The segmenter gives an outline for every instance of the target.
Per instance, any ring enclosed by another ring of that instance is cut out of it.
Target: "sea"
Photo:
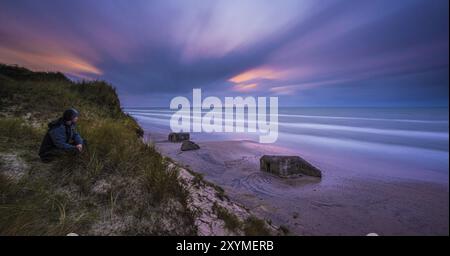
[[[449,162],[449,108],[318,108],[296,107],[279,107],[278,112],[278,138],[274,145],[290,149],[295,152],[320,166],[322,164],[341,166],[347,166],[352,175],[356,175],[425,181],[448,184]],[[165,134],[170,132],[170,120],[175,111],[165,108],[128,107],[123,110],[135,118],[148,134],[156,133]],[[249,140],[258,142],[260,132],[220,133],[191,132],[191,138],[195,141]],[[202,116],[206,114],[208,110],[203,110]]]

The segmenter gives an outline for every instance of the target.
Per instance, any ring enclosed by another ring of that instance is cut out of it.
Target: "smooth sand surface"
[[[413,180],[386,178],[382,176],[361,175],[360,171],[352,170],[341,164],[333,164],[332,161],[311,162],[323,171],[323,179],[305,177],[290,179],[277,177],[259,170],[259,158],[265,154],[299,155],[297,153],[280,147],[255,143],[251,141],[222,141],[198,142],[201,150],[180,152],[180,143],[170,143],[164,134],[151,134],[150,139],[162,154],[172,158],[180,164],[204,175],[206,179],[223,187],[232,200],[242,204],[253,211],[257,216],[269,219],[276,225],[285,225],[294,235],[365,235],[369,233],[377,233],[381,235],[449,235],[449,196],[448,183],[440,184]]]

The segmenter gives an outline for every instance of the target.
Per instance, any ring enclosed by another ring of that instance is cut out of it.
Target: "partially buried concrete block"
[[[181,150],[183,151],[196,150],[201,148],[195,143],[191,141],[183,141],[181,146]]]
[[[265,155],[260,158],[260,167],[261,171],[272,173],[277,175],[285,177],[290,175],[299,174],[316,177],[322,177],[321,171],[309,163],[305,160],[298,156],[283,156]]]
[[[190,137],[189,133],[185,133],[181,132],[182,133],[170,133],[168,136],[168,140],[171,142],[180,142],[185,141],[190,139]]]

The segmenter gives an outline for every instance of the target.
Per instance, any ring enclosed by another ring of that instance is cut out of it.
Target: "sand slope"
[[[180,152],[180,144],[167,142],[165,135],[152,134],[151,139],[161,153],[172,158],[180,164],[204,174],[206,179],[222,186],[230,197],[249,208],[260,217],[271,219],[275,225],[286,225],[293,234],[302,235],[363,235],[374,232],[383,235],[449,235],[448,217],[449,207],[449,193],[447,185],[406,180],[391,179],[380,176],[367,177],[329,162],[313,163],[323,171],[323,179],[308,178],[284,179],[259,171],[259,158],[265,154],[286,154],[295,155],[296,153],[280,147],[259,144],[251,141],[222,141],[198,142],[201,150]]]

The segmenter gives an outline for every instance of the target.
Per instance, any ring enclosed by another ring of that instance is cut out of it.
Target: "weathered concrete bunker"
[[[292,175],[299,174],[316,177],[322,177],[322,174],[320,170],[312,165],[302,158],[298,156],[285,156],[269,155],[265,155],[260,158],[260,170],[263,171],[275,174],[279,176],[286,177]]]
[[[170,133],[168,136],[168,140],[171,142],[180,142],[188,140],[190,140],[190,136],[189,133],[185,133],[181,132],[182,133]]]

